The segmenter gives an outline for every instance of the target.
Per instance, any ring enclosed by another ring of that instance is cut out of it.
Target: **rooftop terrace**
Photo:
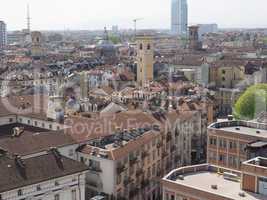
[[[262,137],[267,138],[267,124],[254,122],[248,121],[222,121],[224,122],[219,122],[211,124],[208,128],[210,130],[222,130],[227,132],[231,132],[248,135],[251,136]]]
[[[133,129],[129,130],[119,131],[116,133],[106,136],[105,137],[92,140],[89,143],[89,145],[103,149],[108,149],[117,148],[123,145],[124,145],[130,141],[137,139],[137,138],[142,136],[146,133],[153,130],[155,131],[159,131],[159,129],[156,125],[155,127],[149,127]]]
[[[214,166],[207,164],[202,165],[185,167],[174,170],[166,176],[163,180],[163,186],[165,181],[182,186],[191,188],[195,191],[197,195],[203,194],[202,192],[208,193],[213,195],[218,198],[224,198],[236,200],[262,200],[266,199],[266,196],[256,194],[240,190],[240,172],[236,171],[229,171],[229,169],[220,169]],[[225,178],[223,173],[220,172],[225,172],[236,176],[235,180],[230,180]],[[200,198],[203,196],[199,196]]]

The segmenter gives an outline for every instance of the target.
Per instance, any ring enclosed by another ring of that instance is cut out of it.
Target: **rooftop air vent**
[[[12,137],[19,137],[24,131],[24,127],[14,127],[12,131],[14,131],[12,133]]]
[[[233,119],[233,115],[228,115],[227,117],[229,121],[232,121]]]
[[[245,197],[246,196],[244,192],[239,192],[239,196],[241,197]]]
[[[91,155],[96,156],[97,152],[96,149],[92,149],[91,154]]]
[[[234,128],[237,130],[240,130],[240,128],[238,127]]]
[[[100,150],[99,155],[100,157],[104,158],[108,158],[108,156],[107,152],[101,151]]]
[[[211,188],[215,190],[219,189],[218,188],[218,186],[216,185],[211,185]]]

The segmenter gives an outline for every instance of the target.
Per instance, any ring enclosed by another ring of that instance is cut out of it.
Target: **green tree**
[[[109,35],[109,37],[110,41],[111,40],[113,44],[117,44],[121,42],[121,41],[120,37],[113,34]]]
[[[248,119],[253,119],[260,113],[264,111],[266,111],[267,105],[267,84],[258,84],[248,88],[240,97],[237,101],[234,108],[234,114],[236,118],[241,119],[250,120]]]

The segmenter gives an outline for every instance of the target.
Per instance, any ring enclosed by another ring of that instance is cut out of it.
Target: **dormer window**
[[[147,46],[147,50],[150,50],[151,49],[151,45],[149,43]]]
[[[37,191],[41,191],[41,186],[39,185],[37,185],[36,189]]]
[[[23,194],[22,190],[20,188],[17,193],[19,195],[17,196],[22,196]]]
[[[57,181],[55,181],[55,186],[59,186],[59,182]]]
[[[142,50],[143,49],[143,45],[141,44],[140,43],[139,49]]]

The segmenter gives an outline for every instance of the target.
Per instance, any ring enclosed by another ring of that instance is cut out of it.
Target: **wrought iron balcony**
[[[166,141],[168,142],[172,140],[172,136],[171,132],[168,132],[167,134]]]
[[[125,177],[124,181],[123,182],[124,186],[126,186],[130,184],[133,180],[129,177]]]
[[[158,142],[157,147],[157,148],[161,148],[163,146],[162,142]]]
[[[117,173],[120,174],[126,169],[125,166],[126,165],[118,165],[117,168]]]
[[[162,153],[162,159],[168,156],[168,153],[164,150]]]
[[[137,177],[141,176],[144,172],[143,169],[139,168],[140,169],[137,169],[136,173],[136,177]]]
[[[137,163],[138,159],[137,157],[133,157],[129,159],[129,162],[130,166],[131,166]]]
[[[143,153],[142,151],[141,158],[143,159],[149,155],[150,154],[146,151],[144,151]]]
[[[149,187],[149,180],[147,179],[143,180],[142,179],[141,186],[142,190],[143,189],[147,187],[148,185]]]

